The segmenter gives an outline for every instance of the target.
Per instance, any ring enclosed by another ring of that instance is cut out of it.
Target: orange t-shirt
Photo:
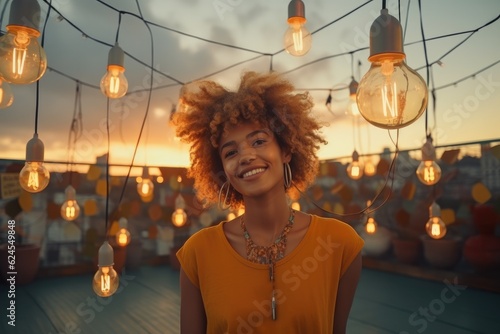
[[[207,333],[216,334],[284,333],[289,334],[298,333],[331,334],[333,329],[335,306],[339,281],[342,276],[363,246],[363,240],[350,225],[335,219],[325,218],[313,215],[307,231],[304,237],[296,248],[275,264],[275,282],[277,309],[277,319],[272,321],[271,310],[272,281],[270,282],[268,265],[250,262],[235,251],[226,239],[223,229],[223,222],[215,226],[200,230],[188,239],[177,255],[183,269],[192,283],[200,289],[207,318]]]

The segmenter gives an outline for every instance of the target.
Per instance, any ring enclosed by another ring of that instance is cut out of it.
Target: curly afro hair
[[[194,178],[194,185],[199,199],[203,199],[207,205],[217,203],[220,188],[226,179],[218,149],[219,141],[227,125],[250,122],[259,124],[273,132],[282,150],[291,154],[290,165],[293,177],[293,185],[302,191],[314,181],[318,168],[317,151],[321,143],[326,144],[325,140],[318,132],[321,126],[310,113],[313,106],[312,99],[308,93],[294,93],[294,86],[276,73],[261,74],[254,72],[246,72],[242,76],[239,88],[233,92],[212,81],[204,81],[196,82],[196,90],[184,92],[181,97],[183,108],[174,114],[173,119],[177,135],[182,141],[191,145],[190,152],[191,165],[188,171],[188,177]],[[242,195],[232,190],[227,201],[233,207],[238,207],[243,204]]]

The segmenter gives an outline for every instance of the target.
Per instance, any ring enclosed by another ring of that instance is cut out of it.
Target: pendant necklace
[[[287,235],[293,226],[294,222],[294,210],[290,208],[290,215],[287,224],[279,235],[270,246],[260,246],[255,244],[247,230],[244,221],[244,215],[241,216],[241,228],[242,228],[246,243],[246,249],[247,259],[252,262],[262,264],[267,264],[269,267],[269,278],[272,284],[271,306],[272,314],[272,319],[276,321],[277,315],[275,281],[275,272],[274,263],[284,257],[287,243]]]

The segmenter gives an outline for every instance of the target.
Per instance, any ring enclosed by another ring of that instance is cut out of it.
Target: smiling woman
[[[207,81],[198,83],[195,92],[187,92],[183,95],[184,109],[174,115],[177,135],[191,145],[191,166],[187,175],[194,178],[197,195],[209,204],[219,202],[219,206],[244,207],[246,213],[236,218],[202,230],[193,235],[177,253],[181,266],[180,280],[181,290],[181,333],[345,333],[349,314],[361,269],[360,251],[364,242],[349,225],[340,221],[307,214],[290,208],[290,195],[293,190],[304,190],[312,183],[318,167],[317,151],[324,140],[318,133],[320,125],[311,115],[312,102],[308,94],[295,94],[293,85],[276,73],[266,74],[248,72],[243,75],[237,92],[230,92],[215,82]]]

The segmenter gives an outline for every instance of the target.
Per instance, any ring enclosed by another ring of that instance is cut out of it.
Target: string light
[[[114,263],[113,259],[114,255],[113,249],[107,241],[105,241],[98,251],[98,270],[93,278],[93,289],[96,294],[101,297],[108,297],[114,294],[118,288],[119,284],[119,277],[113,267]]]
[[[352,159],[351,163],[347,166],[347,174],[351,179],[356,180],[360,179],[363,175],[363,170],[359,162],[359,155],[358,153],[355,149],[352,155]]]
[[[50,174],[44,163],[44,146],[42,141],[38,138],[38,134],[36,132],[32,139],[28,141],[26,148],[26,158],[25,165],[19,175],[19,181],[22,188],[31,193],[37,193],[42,191],[48,186],[50,179]]]
[[[79,216],[80,212],[80,207],[76,200],[76,192],[74,188],[69,184],[65,190],[65,200],[61,207],[61,216],[64,220],[68,221],[72,221],[76,220]]]
[[[185,201],[181,194],[180,194],[176,197],[175,204],[175,210],[173,214],[172,215],[172,221],[173,225],[177,227],[181,227],[185,225],[187,221],[187,215],[184,209],[185,207]]]
[[[121,217],[118,221],[119,226],[119,230],[116,235],[116,241],[119,246],[123,247],[127,246],[130,242],[131,240],[130,233],[128,230],[128,221],[125,217]]]
[[[305,6],[302,0],[291,0],[288,6],[288,21],[289,27],[285,33],[284,40],[284,46],[286,51],[293,56],[303,56],[310,50],[312,43],[312,36],[305,26],[306,21],[305,14]]]
[[[441,217],[441,210],[439,206],[435,201],[429,208],[429,219],[425,226],[427,234],[434,239],[441,239],[446,235],[447,231],[446,225]]]
[[[147,167],[143,167],[143,173],[141,178],[140,183],[137,184],[137,191],[141,198],[147,198],[151,196],[153,194],[154,190],[154,185],[152,181],[149,176],[148,168]]]
[[[6,27],[7,33],[0,38],[0,71],[0,75],[5,81],[16,84],[27,84],[32,83],[40,79],[46,71],[47,65],[47,61],[45,51],[38,41],[40,34],[39,28],[40,12],[40,6],[36,0],[13,0],[11,4],[9,22]]]
[[[125,70],[124,63],[124,53],[123,51],[116,42],[109,52],[108,59],[107,72],[102,78],[100,82],[100,87],[103,94],[110,98],[114,99],[123,97],[127,93],[128,87],[128,82],[124,74]]]
[[[387,9],[383,8],[380,15],[373,23],[370,29],[370,55],[368,59],[371,63],[371,67],[360,81],[357,93],[357,101],[360,113],[372,125],[385,129],[398,129],[406,126],[417,120],[423,113],[427,105],[428,96],[427,85],[420,75],[406,65],[405,60],[406,56],[403,50],[402,28],[398,20],[389,14]]]
[[[432,137],[428,135],[426,142],[423,146],[421,150],[422,156],[422,160],[419,165],[416,171],[416,175],[421,182],[426,185],[432,185],[436,184],[440,180],[442,172],[440,167],[436,162],[436,154],[434,146],[432,144]]]

